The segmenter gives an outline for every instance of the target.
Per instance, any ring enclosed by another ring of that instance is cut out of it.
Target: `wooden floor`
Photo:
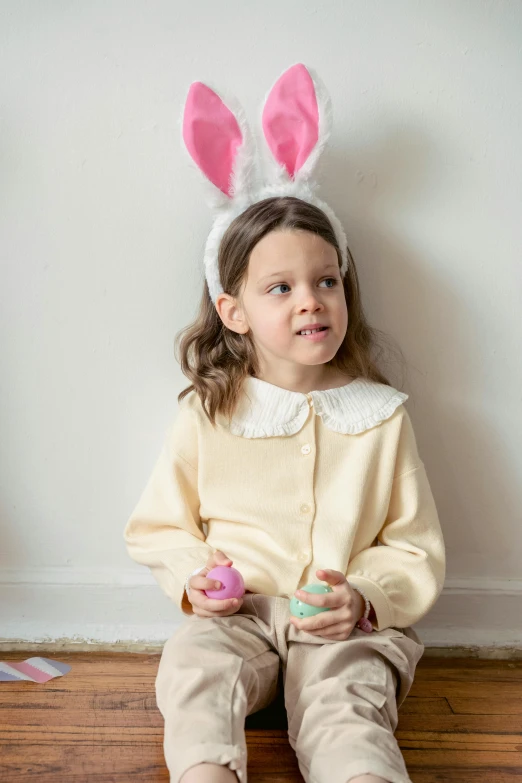
[[[36,654],[72,664],[71,672],[42,685],[25,682],[0,683],[0,783],[113,783],[169,781],[162,753],[163,721],[155,703],[154,681],[159,661],[158,654],[108,653],[47,653],[42,651],[26,653],[2,653],[2,660],[23,660]],[[401,710],[396,734],[413,783],[522,783],[522,661],[424,657],[418,667],[414,685]],[[286,716],[280,697],[271,707],[247,718],[248,778],[251,783],[300,783],[302,779],[286,736]]]

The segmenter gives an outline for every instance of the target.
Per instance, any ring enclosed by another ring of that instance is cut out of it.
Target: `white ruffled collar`
[[[324,390],[315,390],[307,394],[288,390],[249,375],[244,381],[243,392],[231,420],[230,429],[232,434],[250,438],[257,438],[292,435],[301,429],[308,417],[311,405],[327,427],[342,434],[358,434],[377,425],[391,416],[397,407],[408,399],[408,395],[388,385],[360,378],[340,387]]]

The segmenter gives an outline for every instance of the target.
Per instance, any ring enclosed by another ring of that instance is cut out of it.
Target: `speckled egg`
[[[210,598],[217,599],[241,598],[245,592],[245,586],[243,578],[240,572],[232,566],[216,566],[207,573],[206,578],[213,579],[221,582],[221,587],[218,589],[210,589],[204,590],[205,594]]]
[[[294,617],[301,618],[314,616],[325,611],[330,611],[330,607],[316,607],[302,601],[294,596],[290,601],[290,612]],[[331,586],[318,583],[314,583],[299,588],[300,590],[316,594],[322,594],[333,591]]]

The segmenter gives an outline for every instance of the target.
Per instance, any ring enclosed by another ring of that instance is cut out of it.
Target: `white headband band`
[[[223,290],[219,276],[218,253],[223,234],[234,219],[251,205],[266,198],[277,196],[294,196],[320,208],[329,219],[341,251],[341,276],[345,276],[347,269],[347,241],[342,225],[332,209],[315,195],[317,184],[311,176],[330,136],[332,115],[330,97],[316,74],[299,62],[284,72],[265,96],[261,118],[261,123],[268,153],[264,167],[241,106],[234,96],[220,94],[198,80],[190,85],[182,116],[182,138],[191,160],[212,186],[206,192],[207,202],[217,213],[205,247],[204,258],[205,274],[212,302]],[[268,177],[263,177],[263,168],[269,169]]]

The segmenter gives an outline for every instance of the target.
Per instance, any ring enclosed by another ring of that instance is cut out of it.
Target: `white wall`
[[[0,638],[163,639],[182,618],[143,569],[128,559],[121,532],[148,478],[186,382],[173,356],[174,334],[194,317],[202,283],[202,247],[210,226],[210,211],[201,202],[201,185],[181,146],[179,116],[189,82],[199,79],[235,93],[255,126],[263,96],[283,70],[299,60],[317,70],[331,94],[335,116],[331,144],[320,165],[321,192],[343,221],[359,271],[365,307],[371,323],[391,335],[403,349],[409,368],[404,389],[444,529],[448,556],[447,586],[434,611],[416,627],[427,643],[518,643],[522,630],[512,625],[522,603],[521,314],[522,120],[522,5],[514,0],[399,0],[378,2],[286,0],[253,2],[44,2],[0,2],[1,165],[0,460]]]

